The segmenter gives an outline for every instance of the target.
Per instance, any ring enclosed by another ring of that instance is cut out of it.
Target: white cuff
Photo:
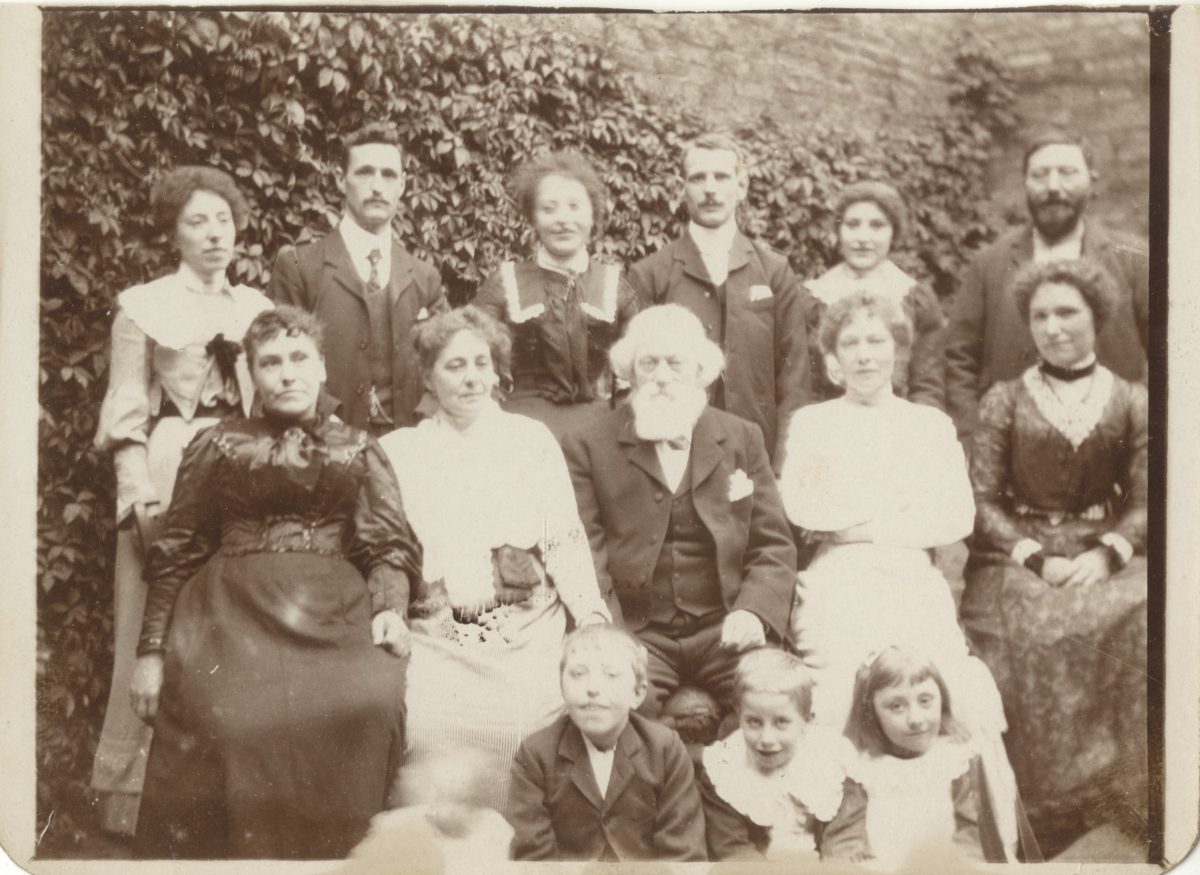
[[[1118,533],[1114,532],[1109,532],[1099,536],[1098,541],[1117,552],[1121,558],[1123,564],[1128,564],[1134,553],[1134,549],[1127,539]]]
[[[1039,552],[1043,549],[1041,543],[1029,538],[1024,538],[1017,542],[1010,554],[1013,560],[1019,565],[1023,565],[1025,561],[1032,555]]]

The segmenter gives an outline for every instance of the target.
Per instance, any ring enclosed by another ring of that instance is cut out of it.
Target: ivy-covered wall
[[[527,234],[505,192],[505,177],[517,162],[546,147],[574,146],[592,155],[610,188],[612,219],[602,249],[629,262],[656,249],[679,231],[680,191],[676,177],[680,143],[699,131],[704,120],[640,90],[602,50],[546,33],[532,41],[517,17],[452,14],[49,10],[44,11],[38,598],[38,829],[56,812],[38,853],[67,855],[89,828],[86,784],[110,679],[113,479],[109,459],[90,448],[107,372],[107,345],[115,294],[171,268],[170,250],[149,224],[148,187],[164,169],[183,163],[211,163],[239,179],[254,211],[232,267],[236,280],[262,287],[279,246],[327,231],[341,210],[336,182],[339,135],[369,119],[390,118],[403,132],[409,183],[395,228],[406,246],[438,265],[456,303],[465,302],[499,259],[528,246]],[[815,276],[834,260],[829,208],[840,187],[858,177],[885,176],[897,183],[910,200],[914,229],[897,260],[947,293],[966,256],[996,232],[987,219],[984,175],[995,137],[1012,125],[1005,69],[970,41],[945,45],[945,65],[928,73],[945,98],[932,113],[869,135],[816,118],[795,129],[764,117],[735,130],[752,152],[751,187],[743,225],[786,253],[801,275]]]

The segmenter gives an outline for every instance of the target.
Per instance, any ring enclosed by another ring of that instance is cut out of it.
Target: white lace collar
[[[1113,372],[1098,364],[1092,377],[1092,385],[1087,395],[1079,401],[1071,403],[1064,402],[1054,390],[1051,381],[1035,366],[1030,367],[1022,376],[1023,383],[1038,410],[1047,421],[1077,450],[1092,432],[1103,415],[1114,386]]]
[[[861,277],[854,273],[845,262],[841,262],[814,280],[807,281],[805,285],[816,298],[828,306],[851,293],[865,291],[900,303],[917,282],[889,259],[885,259],[870,273]]]
[[[206,289],[198,276],[183,264],[177,271],[146,284],[132,287],[117,296],[121,308],[140,330],[161,346],[178,350],[194,343],[207,343],[218,332],[226,334],[226,339],[240,342],[251,320],[261,311],[272,307],[270,300],[256,290],[244,285],[232,285],[226,281],[222,289],[214,292]]]
[[[792,761],[776,773],[764,775],[753,765],[741,730],[706,748],[703,753],[704,768],[717,793],[734,808],[760,826],[779,828],[783,819],[803,826],[809,812],[819,821],[828,822],[833,818],[841,804],[846,761],[853,752],[846,740],[811,724]]]
[[[903,758],[885,754],[881,755],[861,754],[848,768],[849,776],[862,785],[868,794],[902,795],[918,791],[928,792],[927,788],[944,786],[966,773],[976,753],[973,745],[941,736],[924,755],[910,758]]]

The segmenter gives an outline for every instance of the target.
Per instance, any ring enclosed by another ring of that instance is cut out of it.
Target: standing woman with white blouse
[[[90,782],[100,796],[100,823],[105,832],[133,835],[152,730],[135,715],[128,696],[147,589],[141,577],[145,552],[157,533],[159,516],[169,505],[183,450],[197,432],[230,414],[249,412],[254,389],[238,343],[256,314],[273,306],[265,296],[248,286],[231,284],[225,273],[233,257],[237,229],[245,227],[248,205],[231,178],[222,171],[202,166],[184,166],[167,173],[151,190],[151,210],[158,229],[170,239],[180,256],[175,272],[120,293],[112,330],[111,364],[107,391],[100,412],[95,447],[113,453],[117,490],[117,547],[114,571],[114,671],[108,705]]]

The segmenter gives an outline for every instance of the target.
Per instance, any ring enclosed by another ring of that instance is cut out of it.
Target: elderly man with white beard
[[[734,671],[740,651],[780,640],[787,625],[796,573],[796,553],[759,426],[708,405],[706,390],[724,365],[720,348],[707,338],[698,318],[681,305],[669,304],[647,308],[632,319],[624,337],[611,348],[610,360],[616,375],[634,386],[629,404],[608,413],[565,438],[563,447],[603,592],[614,618],[637,636],[649,650],[649,691],[639,711],[658,718],[665,698],[684,684],[708,691],[727,711],[732,703]]]

